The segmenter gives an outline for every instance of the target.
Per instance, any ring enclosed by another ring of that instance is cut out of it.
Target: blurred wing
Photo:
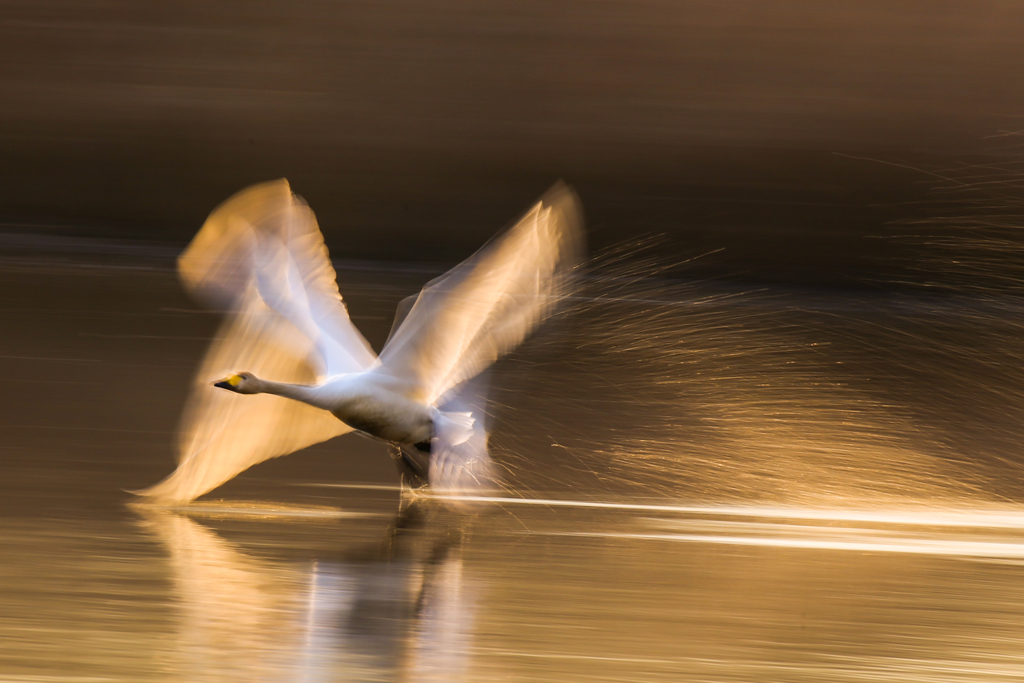
[[[368,369],[376,360],[372,349],[352,323],[337,287],[336,276],[313,212],[301,199],[293,194],[284,179],[250,187],[236,194],[213,212],[179,261],[179,271],[185,286],[199,298],[234,311],[254,284],[262,301],[313,342],[309,361],[319,375],[331,376]]]
[[[350,320],[335,281],[335,274],[312,211],[280,180],[245,189],[216,209],[179,260],[179,272],[186,287],[200,299],[232,311],[198,372],[181,426],[179,467],[169,478],[139,494],[172,502],[187,502],[210,490],[253,465],[350,431],[328,412],[294,401],[270,395],[239,396],[210,386],[211,381],[244,369],[264,378],[284,382],[313,384],[324,376],[365,370],[376,361],[372,350]]]
[[[229,198],[211,213],[200,230],[178,260],[178,271],[184,285],[193,295],[211,308],[237,310],[254,277],[257,241],[257,235],[253,227],[262,221],[264,216],[272,215],[291,202],[291,192],[287,181],[281,180],[250,187]]]
[[[428,479],[432,490],[441,494],[478,494],[482,491],[497,488],[497,480],[488,450],[487,379],[486,373],[466,382],[444,396],[439,403],[440,418],[435,421],[435,437],[432,442]]]
[[[262,303],[254,291],[240,311],[226,321],[196,376],[180,429],[179,466],[169,477],[152,487],[136,493],[167,503],[186,503],[220,485],[257,463],[292,452],[350,431],[348,427],[328,412],[300,402],[265,394],[243,396],[212,387],[210,379],[222,377],[242,366],[260,376],[282,381],[307,384],[315,381],[315,372],[307,360],[312,345],[308,338]]]
[[[505,353],[517,346],[544,317],[558,296],[563,274],[573,264],[582,244],[579,206],[574,192],[560,183],[527,212],[516,224],[457,267],[426,285],[380,355],[381,367],[375,371],[386,377],[390,386],[413,400],[432,405],[447,391],[480,372]]]

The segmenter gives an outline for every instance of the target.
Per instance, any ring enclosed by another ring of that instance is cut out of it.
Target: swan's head
[[[252,394],[259,393],[258,380],[253,374],[246,372],[241,372],[217,381],[213,383],[213,386],[242,394]]]

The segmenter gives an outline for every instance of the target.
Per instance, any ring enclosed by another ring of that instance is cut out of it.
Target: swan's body
[[[429,456],[429,466],[419,468],[434,489],[451,490],[491,486],[493,477],[487,452],[486,401],[478,375],[499,357],[519,344],[546,315],[558,295],[562,272],[573,262],[580,238],[576,197],[565,186],[557,186],[507,231],[456,268],[428,284],[414,300],[402,303],[390,337],[378,358],[349,319],[314,215],[283,180],[250,187],[231,198],[214,212],[178,262],[183,281],[192,292],[232,311],[200,369],[183,422],[179,468],[168,478],[140,494],[167,502],[182,503],[204,494],[253,465],[355,429]],[[247,369],[212,384],[211,380],[241,366]]]
[[[390,380],[375,368],[364,372],[332,378],[322,384],[310,386],[262,380],[250,374],[236,375],[214,384],[215,386],[244,394],[266,393],[296,400],[327,411],[352,428],[391,442],[413,444],[429,442],[433,436],[435,421],[443,419],[436,407],[421,404],[389,389],[385,386]]]

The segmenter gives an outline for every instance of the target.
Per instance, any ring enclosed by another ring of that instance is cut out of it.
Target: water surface
[[[839,309],[808,303],[799,314],[786,302],[707,295],[620,304],[664,322],[648,342],[682,334],[660,376],[670,381],[640,385],[655,374],[654,346],[591,335],[595,347],[574,346],[599,317],[561,321],[497,372],[494,455],[507,471],[510,490],[496,500],[461,501],[470,511],[454,512],[440,500],[403,498],[384,448],[351,436],[255,468],[184,511],[133,506],[126,490],[155,482],[173,467],[173,432],[190,377],[218,321],[182,296],[167,261],[88,265],[23,259],[4,262],[0,378],[3,388],[0,452],[0,681],[144,681],[1009,681],[1024,678],[1024,509],[1014,501],[1015,463],[995,457],[1014,433],[1003,430],[971,460],[956,444],[968,441],[953,398],[924,390],[901,357],[927,362],[926,352],[878,361],[850,333],[867,314],[863,300]],[[377,346],[385,337],[393,305],[431,274],[342,271],[341,280],[355,320]],[[935,316],[957,329],[957,311],[885,306],[889,329],[924,329]],[[889,382],[881,388],[838,380],[855,374],[836,364],[839,354]],[[838,320],[847,346],[813,347],[825,337],[814,319]],[[961,391],[978,413],[998,414],[980,393]],[[672,323],[666,310],[689,312]]]

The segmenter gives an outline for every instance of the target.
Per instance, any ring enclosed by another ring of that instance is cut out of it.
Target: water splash
[[[971,327],[960,309],[935,311],[932,299],[754,289],[714,282],[651,278],[653,261],[620,252],[598,262],[568,303],[559,329],[514,358],[504,375],[506,391],[497,396],[504,419],[493,440],[496,457],[509,466],[512,486],[524,490],[612,490],[702,500],[844,505],[1002,499],[1006,490],[992,484],[998,478],[960,441],[949,437],[959,416],[949,404],[945,413],[929,410],[943,382],[952,376],[962,389],[981,382],[952,361],[964,348],[950,343],[951,328]],[[975,394],[984,410],[996,407],[991,398]]]

